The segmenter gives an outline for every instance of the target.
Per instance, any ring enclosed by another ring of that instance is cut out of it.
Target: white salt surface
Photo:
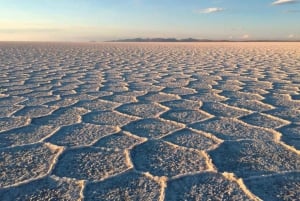
[[[169,200],[297,200],[300,196],[300,43],[148,43],[96,43],[90,44],[78,43],[7,43],[1,42],[0,50],[0,200]]]

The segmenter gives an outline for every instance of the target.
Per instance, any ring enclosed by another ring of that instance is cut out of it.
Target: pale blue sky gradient
[[[143,37],[168,37],[185,38],[187,37],[211,39],[300,39],[300,2],[296,0],[278,0],[276,5],[272,4],[276,0],[171,0],[0,0],[0,41],[8,40],[45,41],[84,41],[95,40],[99,41],[126,38]]]

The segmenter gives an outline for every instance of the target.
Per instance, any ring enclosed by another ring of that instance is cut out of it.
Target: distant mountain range
[[[106,41],[107,42],[300,42],[300,40],[217,40],[203,39],[187,38],[183,39],[169,38],[133,38],[131,39],[125,39]]]
[[[214,41],[225,42],[228,40],[215,40],[201,39],[187,38],[183,39],[169,38],[134,38],[132,39],[124,39],[108,41],[106,42],[212,42]]]

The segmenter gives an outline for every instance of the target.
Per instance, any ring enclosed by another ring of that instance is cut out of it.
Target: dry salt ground
[[[300,43],[192,43],[188,44],[156,43],[151,44],[131,43],[7,43],[1,42],[0,50],[0,201],[47,200],[164,200],[168,201],[193,200],[265,200],[269,201],[284,200],[299,200],[300,196]]]

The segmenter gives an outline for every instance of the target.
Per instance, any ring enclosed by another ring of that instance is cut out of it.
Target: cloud
[[[63,29],[55,28],[7,28],[9,29],[5,28],[0,28],[0,33],[41,33],[45,32],[46,33],[53,32],[57,32],[64,31]]]
[[[296,37],[292,34],[288,35],[288,38],[292,38]]]
[[[214,8],[208,8],[199,10],[198,13],[208,14],[211,13],[221,12],[225,10],[226,9],[220,8],[212,7]]]
[[[290,4],[295,3],[298,1],[296,0],[277,0],[273,2],[272,5],[277,5]]]
[[[247,34],[245,34],[240,38],[245,39],[247,39],[251,37]]]

